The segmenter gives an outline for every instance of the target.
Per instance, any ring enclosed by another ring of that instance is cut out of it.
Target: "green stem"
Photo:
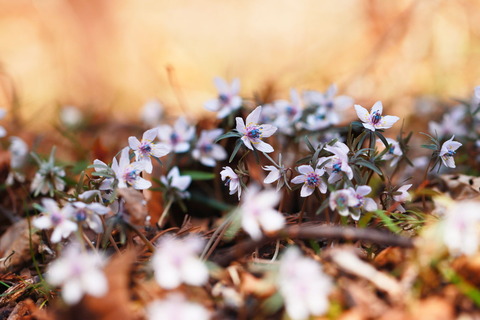
[[[174,201],[173,197],[172,199],[169,200],[158,222],[157,223],[158,227],[161,228],[162,228],[165,220],[168,215],[170,209]]]

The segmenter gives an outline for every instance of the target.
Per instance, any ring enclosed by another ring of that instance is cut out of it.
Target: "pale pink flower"
[[[269,153],[274,151],[273,147],[269,144],[261,140],[263,138],[269,137],[275,133],[278,128],[274,126],[269,124],[258,124],[260,117],[262,108],[263,107],[259,106],[249,114],[246,119],[246,126],[242,118],[236,116],[236,130],[243,135],[241,139],[245,145],[248,149],[253,150],[253,145],[258,150],[262,152]]]
[[[335,191],[330,194],[329,201],[329,205],[332,210],[337,210],[341,216],[347,216],[351,214],[354,220],[358,220],[360,215],[358,211],[354,212],[350,208],[354,208],[358,206],[360,202],[354,189],[352,187],[347,189],[343,189]]]
[[[77,201],[67,205],[65,209],[70,211],[69,215],[76,221],[80,223],[83,223],[96,233],[103,233],[103,226],[101,218],[98,216],[104,215],[110,212],[109,208],[97,202],[87,203],[89,204],[79,201]]]
[[[155,252],[152,257],[151,263],[157,283],[164,289],[172,289],[177,288],[180,284],[184,283],[195,286],[201,286],[207,282],[209,276],[207,267],[200,259],[198,255],[203,248],[203,241],[197,236],[191,235],[184,238],[176,238],[171,235],[165,235],[158,241]]]
[[[68,206],[61,209],[58,206],[57,202],[51,199],[45,198],[42,201],[42,205],[45,210],[43,211],[41,216],[34,219],[32,223],[35,228],[42,229],[54,229],[50,239],[52,243],[56,243],[60,242],[64,238],[68,238],[72,232],[76,231],[78,227],[76,223],[72,221],[71,211]]]
[[[455,168],[456,166],[453,157],[455,155],[456,151],[462,144],[456,141],[453,141],[454,137],[453,135],[452,138],[443,143],[440,151],[439,155],[442,161],[445,166],[451,168]]]
[[[224,118],[242,106],[242,100],[239,95],[240,85],[240,80],[237,78],[234,79],[230,85],[224,80],[218,77],[213,80],[218,91],[218,98],[207,101],[204,105],[206,109],[210,111],[217,112],[217,118],[221,119]]]
[[[186,152],[190,149],[190,141],[194,138],[195,132],[194,126],[189,125],[187,121],[184,117],[179,117],[172,128],[171,126],[167,125],[163,125],[159,126],[158,131],[158,137],[160,141],[170,146],[173,152],[177,153],[181,153]]]
[[[258,240],[262,237],[262,230],[268,233],[277,231],[284,227],[285,221],[283,215],[273,208],[278,204],[280,198],[280,194],[273,190],[266,190],[260,191],[260,188],[256,185],[249,186],[249,187],[244,196],[241,207],[242,227],[253,239]]]
[[[278,100],[274,101],[273,106],[276,110],[276,117],[273,124],[280,129],[278,130],[285,134],[290,135],[294,133],[294,127],[298,120],[301,118],[303,110],[303,105],[301,101],[300,97],[298,93],[295,89],[290,89],[290,101],[284,100]]]
[[[215,139],[223,133],[223,129],[214,129],[212,130],[203,130],[200,135],[195,148],[192,152],[192,156],[206,166],[213,167],[215,166],[217,161],[221,161],[227,159],[227,154],[224,148],[218,144],[214,143]]]
[[[81,250],[80,245],[72,244],[63,251],[61,256],[52,262],[47,271],[46,276],[47,282],[54,286],[62,286],[61,294],[64,301],[69,305],[77,304],[82,298],[86,294],[96,297],[104,296],[108,291],[108,281],[102,269],[105,263],[104,259],[96,253],[90,252],[85,252]]]
[[[329,175],[328,182],[333,183],[343,178],[343,174],[344,172],[350,181],[353,177],[353,173],[352,169],[349,165],[349,160],[348,156],[349,148],[345,144],[340,142],[336,142],[333,146],[327,145],[324,149],[334,154],[329,157],[320,159],[317,164],[320,164],[327,160],[329,160],[325,165],[325,169]]]
[[[233,169],[228,166],[225,167],[223,167],[223,169],[220,173],[222,182],[223,181],[225,181],[225,185],[228,185],[229,189],[229,194],[232,195],[237,192],[238,192],[238,199],[240,200],[242,189],[242,187],[238,176],[233,170]]]
[[[153,142],[157,136],[158,129],[156,128],[145,131],[140,142],[136,137],[132,136],[128,138],[129,146],[135,152],[136,161],[141,162],[144,166],[145,171],[148,173],[152,173],[153,167],[151,157],[159,158],[164,156],[170,152],[172,148],[168,145],[163,143],[155,143]]]
[[[138,161],[130,163],[129,151],[130,147],[126,147],[121,151],[120,159],[117,163],[117,161],[114,157],[111,168],[115,172],[118,183],[118,188],[127,188],[129,185],[138,190],[148,189],[152,186],[151,182],[142,178],[140,174],[144,169],[144,163]]]
[[[377,129],[386,129],[391,128],[393,124],[399,120],[399,117],[395,116],[382,116],[383,108],[381,101],[377,101],[373,106],[369,114],[369,112],[366,109],[359,105],[354,106],[357,114],[360,119],[363,123],[363,126],[367,129],[374,131]]]
[[[372,198],[368,197],[365,196],[369,194],[370,194],[372,190],[370,186],[366,185],[360,185],[362,186],[357,186],[355,190],[353,190],[353,188],[349,188],[355,192],[355,195],[358,201],[358,203],[355,207],[361,209],[359,208],[366,210],[367,212],[374,211],[378,209],[378,207],[376,203]],[[354,220],[358,220],[360,213],[358,210],[357,212],[355,212],[351,213],[352,217]]]
[[[322,177],[325,172],[323,168],[321,169],[314,169],[309,165],[302,165],[298,167],[298,170],[301,175],[294,177],[290,182],[297,184],[303,183],[301,191],[301,197],[306,197],[311,195],[315,191],[315,187],[319,189],[321,193],[326,193],[327,189],[327,186],[323,180]]]
[[[286,311],[289,317],[294,320],[299,320],[308,319],[310,315],[319,316],[327,312],[329,305],[328,297],[333,287],[331,278],[323,272],[321,265],[316,261],[310,258],[303,256],[298,248],[294,247],[290,247],[285,252],[281,260],[277,283],[279,287],[279,291],[284,300]]]
[[[397,189],[397,192],[400,192],[400,194],[396,195],[393,196],[393,198],[396,202],[403,203],[410,200],[411,197],[407,190],[413,185],[411,184],[406,184],[408,185],[404,185]],[[401,212],[405,212],[405,211],[404,207],[400,204],[395,208],[397,209]]]
[[[396,165],[403,154],[399,143],[395,140],[390,138],[386,138],[387,141],[389,145],[389,147],[388,151],[384,154],[382,159],[386,161],[391,160],[390,167],[392,167]]]
[[[187,198],[190,194],[186,191],[190,185],[192,180],[191,176],[185,175],[180,175],[179,169],[175,165],[169,172],[166,176],[161,176],[160,180],[166,187],[174,191],[181,198]]]
[[[155,300],[147,306],[147,314],[148,320],[193,320],[191,319],[200,320],[206,320],[210,319],[210,312],[202,305],[198,303],[187,301],[185,297],[177,293],[166,296],[167,298],[160,300]]]

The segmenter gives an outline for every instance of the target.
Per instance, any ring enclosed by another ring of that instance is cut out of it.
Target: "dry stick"
[[[219,251],[213,260],[221,266],[226,266],[232,261],[248,252],[252,252],[255,248],[271,241],[284,238],[297,239],[315,239],[319,240],[330,239],[357,241],[357,240],[366,241],[379,244],[391,246],[395,246],[407,248],[413,247],[413,239],[404,237],[398,235],[369,228],[359,229],[352,227],[331,226],[304,224],[285,228],[283,231],[271,237],[264,237],[258,241],[250,240],[240,243],[230,248]]]

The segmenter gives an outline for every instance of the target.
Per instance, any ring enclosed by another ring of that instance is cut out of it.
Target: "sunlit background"
[[[331,83],[337,83],[341,93],[350,95],[367,107],[379,99],[398,116],[412,109],[415,97],[432,96],[441,98],[469,96],[475,85],[480,84],[480,0],[425,0],[386,0],[244,0],[240,1],[224,0],[197,1],[185,0],[94,0],[0,0],[0,103],[26,123],[38,128],[54,116],[60,105],[74,105],[86,110],[103,108],[118,117],[136,115],[147,100],[157,98],[175,115],[188,111],[190,116],[205,113],[203,102],[217,94],[211,79],[216,75],[229,79],[240,77],[243,97],[267,94],[269,98],[288,98],[288,88],[326,90]]]

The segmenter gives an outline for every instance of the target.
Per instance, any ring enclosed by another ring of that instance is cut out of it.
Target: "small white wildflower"
[[[363,126],[367,129],[374,131],[377,129],[386,129],[391,128],[393,124],[399,120],[399,117],[395,116],[382,116],[383,108],[381,101],[377,101],[373,106],[369,114],[369,112],[366,109],[359,105],[354,106],[357,114],[360,119],[363,123]]]
[[[204,284],[208,281],[208,270],[205,264],[199,259],[198,254],[203,248],[203,242],[198,236],[190,235],[182,239],[176,238],[171,235],[166,235],[161,238],[156,247],[156,250],[152,258],[151,263],[157,283],[164,289],[173,289],[184,283],[195,286],[200,286]]]
[[[166,298],[162,300],[155,300],[147,306],[147,314],[148,320],[193,320],[191,319],[200,320],[206,320],[210,319],[210,312],[203,305],[185,300],[185,297],[177,293],[178,294],[171,294]]]
[[[355,207],[359,209],[363,209],[369,212],[377,210],[378,207],[376,203],[372,198],[368,197],[365,196],[369,194],[370,194],[372,190],[370,186],[366,185],[360,185],[362,186],[357,186],[355,190],[354,191],[353,188],[349,188],[353,190],[358,201],[358,203]],[[358,210],[356,213],[354,212],[351,213],[352,217],[354,220],[358,220],[360,212]]]
[[[238,176],[233,170],[233,169],[228,166],[225,167],[223,167],[223,169],[220,173],[222,182],[223,181],[225,181],[225,185],[228,185],[229,189],[229,194],[232,195],[237,192],[238,192],[238,199],[240,200],[242,189],[242,187]]]
[[[397,192],[400,192],[400,194],[394,195],[393,198],[396,202],[403,203],[409,200],[410,200],[411,197],[407,190],[413,185],[411,184],[406,184],[408,185],[404,185],[397,189]],[[395,208],[401,212],[405,212],[405,211],[404,207],[400,204]]]
[[[467,135],[467,131],[464,123],[466,114],[464,110],[464,107],[460,105],[455,107],[449,112],[444,114],[440,123],[433,121],[428,122],[429,131],[433,136],[444,137],[452,135],[456,135],[463,136]]]
[[[158,129],[155,128],[145,131],[140,142],[136,137],[132,136],[128,138],[129,146],[133,150],[135,154],[136,160],[142,163],[147,173],[152,173],[153,167],[151,157],[159,158],[164,156],[169,153],[171,149],[169,145],[161,143],[155,143],[153,142],[157,136]]]
[[[343,189],[335,191],[330,194],[329,201],[329,205],[332,210],[337,210],[341,216],[346,216],[351,215],[354,220],[359,220],[359,214],[354,212],[348,208],[354,208],[358,206],[360,202],[353,188],[349,188],[347,189]]]
[[[398,162],[403,154],[399,143],[395,140],[390,138],[386,138],[387,141],[389,145],[388,151],[384,154],[382,160],[383,160],[387,161],[392,160],[390,163],[390,167],[394,167]],[[383,145],[383,143],[379,142],[380,143]]]
[[[223,129],[215,129],[213,130],[203,130],[200,135],[195,148],[192,152],[192,156],[206,166],[213,167],[216,165],[216,161],[221,161],[227,159],[227,153],[223,147],[215,143],[214,144],[215,139],[223,133]]]
[[[20,182],[25,182],[25,175],[21,172],[26,163],[28,156],[29,151],[28,146],[20,137],[13,136],[9,138],[11,143],[9,147],[9,151],[11,156],[10,161],[10,167],[11,171],[10,171],[6,181],[6,185],[12,185],[15,179]]]
[[[269,124],[258,124],[261,114],[262,107],[259,106],[249,114],[246,119],[246,126],[242,117],[236,117],[236,130],[243,135],[241,138],[247,148],[251,150],[254,148],[262,152],[269,153],[274,151],[273,147],[269,144],[261,140],[263,138],[269,137],[275,133],[278,128],[274,126]]]
[[[105,263],[103,258],[96,253],[90,252],[82,252],[79,245],[71,245],[64,250],[59,258],[52,262],[47,271],[46,276],[47,282],[54,286],[61,286],[62,290],[61,294],[64,301],[69,305],[73,305],[79,302],[86,293],[95,297],[100,297],[105,295],[108,290],[108,284],[107,279],[102,269]]]
[[[327,312],[329,305],[328,296],[332,289],[332,281],[329,276],[324,273],[320,264],[316,261],[310,258],[302,256],[300,250],[295,247],[289,247],[282,257],[278,277],[278,282],[279,290],[284,300],[286,309],[288,316],[294,320],[301,320],[309,318],[310,315],[319,316]]]
[[[142,110],[140,116],[142,122],[146,125],[150,127],[153,127],[158,125],[163,115],[163,106],[158,100],[154,99],[149,101],[148,101],[143,105]]]
[[[65,183],[63,179],[62,179],[65,175],[65,171],[60,167],[55,165],[55,161],[54,156],[55,152],[55,148],[53,148],[50,154],[48,161],[44,161],[39,158],[36,154],[32,153],[33,157],[39,166],[39,169],[35,175],[30,187],[31,191],[36,196],[40,194],[44,195],[48,193],[53,196],[55,190],[59,190],[62,191],[65,187]]]
[[[168,125],[162,125],[158,127],[158,137],[160,141],[170,146],[174,153],[180,153],[187,152],[190,148],[190,141],[194,138],[195,134],[195,127],[188,124],[187,120],[183,117],[179,117],[174,124],[173,128]]]
[[[127,188],[129,185],[138,190],[148,189],[152,185],[150,181],[146,180],[140,176],[141,173],[144,169],[144,163],[138,161],[130,163],[129,151],[130,147],[126,147],[121,151],[120,160],[118,161],[114,158],[111,168],[115,172],[118,183],[118,188]]]
[[[218,91],[218,98],[207,101],[204,105],[206,109],[210,111],[217,112],[217,118],[221,119],[224,118],[242,106],[242,100],[239,95],[240,85],[240,80],[237,78],[234,79],[230,85],[224,80],[218,77],[213,80]]]
[[[160,180],[166,187],[173,191],[181,198],[187,198],[190,194],[186,191],[190,185],[192,180],[191,176],[185,175],[181,176],[178,167],[173,167],[166,176],[161,176]]]
[[[294,177],[291,181],[292,183],[297,184],[303,183],[301,191],[301,197],[306,197],[311,195],[315,191],[315,187],[319,189],[321,193],[326,193],[327,189],[327,186],[323,180],[322,177],[324,173],[324,169],[314,169],[309,165],[302,165],[298,167],[298,170],[301,175]]]
[[[303,110],[303,106],[300,97],[298,93],[295,89],[290,89],[290,101],[284,100],[278,100],[274,101],[273,106],[276,110],[276,117],[273,124],[278,128],[280,132],[291,136],[294,132],[295,125],[302,115]]]
[[[64,238],[69,237],[72,232],[76,231],[78,227],[75,222],[71,221],[72,217],[70,208],[66,207],[60,209],[55,201],[51,199],[45,198],[42,201],[42,205],[45,210],[40,217],[36,217],[32,222],[33,226],[39,229],[47,229],[54,228],[50,240],[54,243],[58,243]]]
[[[333,146],[327,145],[324,149],[334,154],[332,156],[325,158],[319,159],[318,164],[320,164],[327,160],[329,160],[325,165],[325,170],[329,174],[328,183],[334,183],[338,181],[344,177],[343,173],[345,173],[348,179],[351,180],[353,177],[353,173],[352,169],[349,164],[349,160],[348,155],[349,150],[348,146],[341,142],[336,142]]]
[[[453,168],[457,167],[456,166],[453,157],[455,155],[456,151],[462,144],[456,141],[453,141],[454,137],[453,135],[452,138],[443,143],[439,154],[443,163],[446,167]]]
[[[97,202],[87,203],[89,204],[79,201],[71,203],[68,207],[71,211],[70,216],[72,216],[74,220],[80,223],[84,223],[92,230],[97,233],[103,233],[103,226],[102,221],[99,215],[104,215],[110,212],[109,208]]]
[[[241,220],[242,227],[253,239],[258,240],[262,237],[262,230],[267,233],[277,231],[284,227],[285,221],[283,215],[273,208],[278,204],[280,198],[280,194],[273,190],[268,190],[260,191],[260,188],[256,185],[251,185],[246,192],[241,205]]]

